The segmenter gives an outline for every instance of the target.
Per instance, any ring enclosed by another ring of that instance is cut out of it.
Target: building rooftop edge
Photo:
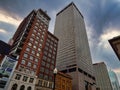
[[[78,11],[82,17],[83,18],[84,18],[80,11],[74,3],[75,2],[72,2],[69,4],[64,8],[55,15],[57,16],[62,12],[69,7],[69,6],[74,5],[74,6]]]
[[[115,48],[113,44],[114,41],[119,40],[120,40],[120,36],[118,36],[113,38],[109,40],[108,40],[110,44],[113,49],[119,60],[120,62],[120,57]]]
[[[44,15],[48,17],[49,20],[51,20],[51,18],[49,16],[46,12],[47,11],[45,11],[40,8],[41,9],[36,10],[39,11],[40,10]]]
[[[49,31],[46,31],[50,34],[59,41],[59,40],[54,34]]]
[[[92,65],[104,64],[106,63],[103,62],[97,62],[99,63],[95,63]]]

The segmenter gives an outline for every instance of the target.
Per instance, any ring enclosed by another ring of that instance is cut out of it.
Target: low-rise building
[[[63,72],[58,72],[56,76],[55,83],[55,90],[72,90],[72,77],[70,75],[62,73]]]

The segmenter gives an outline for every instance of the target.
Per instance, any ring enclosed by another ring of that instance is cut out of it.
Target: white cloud
[[[120,35],[120,31],[116,29],[110,28],[109,28],[106,30],[105,31],[103,34],[102,33],[99,39],[100,40],[99,45],[100,46],[102,46],[107,49],[108,48],[109,48],[108,40],[119,35]]]
[[[112,70],[117,73],[120,73],[120,68],[118,68],[116,69]]]
[[[19,20],[11,17],[11,16],[4,14],[1,13],[1,10],[0,13],[0,21],[7,23],[14,24],[12,25],[18,26],[20,24],[21,20],[19,18]]]
[[[0,33],[8,34],[7,33],[7,31],[3,29],[0,29]]]

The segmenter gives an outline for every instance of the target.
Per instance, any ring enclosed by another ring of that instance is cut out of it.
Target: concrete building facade
[[[56,18],[54,34],[59,38],[58,52],[57,57],[57,68],[61,71],[65,73],[67,73],[72,76],[73,80],[73,90],[88,90],[89,87],[92,88],[93,88],[95,84],[95,80],[93,68],[90,52],[87,35],[86,32],[84,21],[84,19],[82,15],[74,3],[72,2],[58,13],[57,12]],[[90,89],[92,90],[94,89]]]
[[[113,49],[119,60],[120,60],[120,36],[116,36],[118,37],[115,37],[109,40],[109,42]]]
[[[107,68],[104,62],[100,62],[102,63],[97,63],[93,64],[93,66],[95,70],[96,79],[96,83],[97,87],[101,88],[99,89],[102,90],[113,90],[112,86],[108,72]]]
[[[55,36],[48,31],[48,29],[50,18],[47,14],[47,13],[40,9],[36,10],[33,10],[21,23],[14,35],[12,39],[13,41],[12,48],[10,53],[10,57],[11,56],[19,60],[18,61],[18,62],[12,78],[11,79],[8,89],[9,90],[11,87],[11,90],[41,90],[41,89],[35,87],[43,87],[42,88],[42,90],[47,90],[51,90],[53,87],[53,81],[54,79],[53,70],[55,67],[57,50],[58,40]],[[38,82],[39,78],[42,82],[46,81],[45,85],[41,86],[41,85],[38,86]],[[52,85],[50,84],[51,82],[52,84]],[[47,88],[49,89],[46,89]]]

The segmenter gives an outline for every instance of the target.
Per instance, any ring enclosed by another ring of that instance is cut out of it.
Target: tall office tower
[[[65,73],[67,73],[71,75],[73,79],[73,90],[88,90],[88,88],[94,87],[95,82],[95,78],[93,72],[93,67],[90,52],[87,35],[86,32],[84,21],[84,19],[82,15],[74,3],[73,2],[71,3],[58,13],[57,13],[56,17],[55,28],[54,34],[59,38],[58,50],[57,57],[57,68],[61,71]]]
[[[109,72],[109,76],[112,84],[113,90],[119,90],[120,89],[119,86],[119,82],[117,76],[114,71],[110,70]]]
[[[100,90],[113,90],[112,87],[110,79],[108,73],[107,68],[104,62],[100,62],[102,63],[97,63],[93,64],[94,70],[95,68],[96,80],[96,84],[98,88],[99,86]]]
[[[55,67],[56,58],[57,50],[58,39],[52,34],[48,31],[48,29],[50,18],[43,10],[39,9],[40,10],[33,10],[22,22],[15,33],[13,37],[13,42],[11,51],[10,56],[14,57],[14,58],[18,59],[18,63],[14,72],[11,80],[10,81],[9,90],[34,90],[35,89],[39,90],[36,88],[42,87],[42,90],[44,90],[44,88],[51,88],[48,90],[52,90],[51,89],[53,85],[53,70]],[[38,84],[39,81],[44,84]]]

